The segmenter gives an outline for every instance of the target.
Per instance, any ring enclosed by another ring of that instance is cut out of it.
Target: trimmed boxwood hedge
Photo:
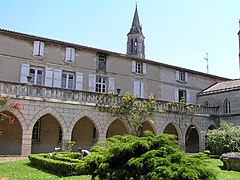
[[[74,154],[65,153],[65,155],[64,157],[64,153],[50,153],[48,154],[32,154],[27,157],[29,158],[31,165],[32,165],[41,169],[43,169],[54,174],[61,175],[61,176],[80,175],[84,175],[87,173],[86,172],[83,160],[71,159],[71,156],[74,156]]]

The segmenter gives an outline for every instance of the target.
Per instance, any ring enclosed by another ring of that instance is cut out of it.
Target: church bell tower
[[[145,48],[144,41],[145,37],[143,35],[142,31],[142,27],[140,24],[137,8],[137,4],[135,10],[135,11],[133,19],[132,26],[129,33],[127,35],[127,55],[131,55],[140,58],[145,58]]]

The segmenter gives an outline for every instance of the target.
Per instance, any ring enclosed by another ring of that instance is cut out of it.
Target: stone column
[[[21,155],[24,156],[29,156],[27,155],[31,154],[32,138],[32,131],[30,130],[23,130],[22,139]]]

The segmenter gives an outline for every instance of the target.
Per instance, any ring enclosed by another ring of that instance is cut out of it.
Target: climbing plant
[[[20,111],[20,103],[18,102],[11,102],[10,104],[9,100],[10,102],[10,97],[3,94],[1,94],[0,97],[0,135],[2,135],[3,131],[1,127],[2,122],[3,123],[7,123],[14,124],[15,118],[11,115],[7,112],[15,109],[16,109]]]
[[[118,97],[113,94],[102,94],[98,102],[97,100],[96,107],[102,112],[106,112],[111,114],[111,116],[120,118],[126,121],[130,128],[130,134],[138,136],[141,136],[143,123],[144,122],[148,120],[149,122],[153,123],[154,116],[156,112],[156,101],[153,95],[149,96],[149,99],[141,99],[137,98],[133,95],[128,94],[127,92],[123,97]]]

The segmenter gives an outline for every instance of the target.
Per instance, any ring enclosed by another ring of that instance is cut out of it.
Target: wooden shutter
[[[96,88],[96,75],[92,74],[89,74],[89,91],[91,92],[95,92]]]
[[[21,65],[20,76],[20,83],[28,83],[27,80],[27,76],[29,76],[30,65],[28,64],[23,64]]]
[[[143,63],[143,74],[146,74],[146,63]]]
[[[33,48],[33,55],[39,55],[39,51],[40,41],[34,41]]]
[[[70,60],[71,56],[71,48],[66,47],[66,52],[65,59],[66,61],[70,61],[71,59]]]
[[[186,101],[187,103],[191,103],[191,100],[190,91],[186,91]]]
[[[44,56],[44,45],[46,45],[42,42],[40,42],[40,50],[39,54],[40,56]]]
[[[134,81],[134,96],[136,97],[140,97],[140,82],[138,81]]]
[[[61,88],[61,82],[62,74],[62,70],[60,69],[54,69],[54,82],[53,86],[56,87]]]
[[[178,89],[174,89],[174,100],[175,102],[179,102],[179,90]]]
[[[83,90],[83,73],[77,72],[76,73],[76,90]]]
[[[52,87],[53,75],[53,68],[48,68],[48,66],[45,70],[45,86]]]
[[[179,71],[177,69],[176,74],[176,80],[179,81]]]
[[[75,49],[73,48],[71,48],[71,61],[74,62],[75,60]]]
[[[140,93],[141,97],[140,95],[141,98],[145,98],[144,93],[145,92],[144,89],[144,82],[141,82],[140,84],[141,92],[140,90],[141,95]]]
[[[185,82],[188,82],[188,74],[189,73],[185,72]]]
[[[109,82],[108,86],[109,84],[108,89],[109,93],[114,93],[115,89],[115,79],[113,77],[109,77],[109,79],[108,77]]]
[[[136,61],[134,60],[132,60],[132,72],[134,72],[135,74],[136,70]]]

